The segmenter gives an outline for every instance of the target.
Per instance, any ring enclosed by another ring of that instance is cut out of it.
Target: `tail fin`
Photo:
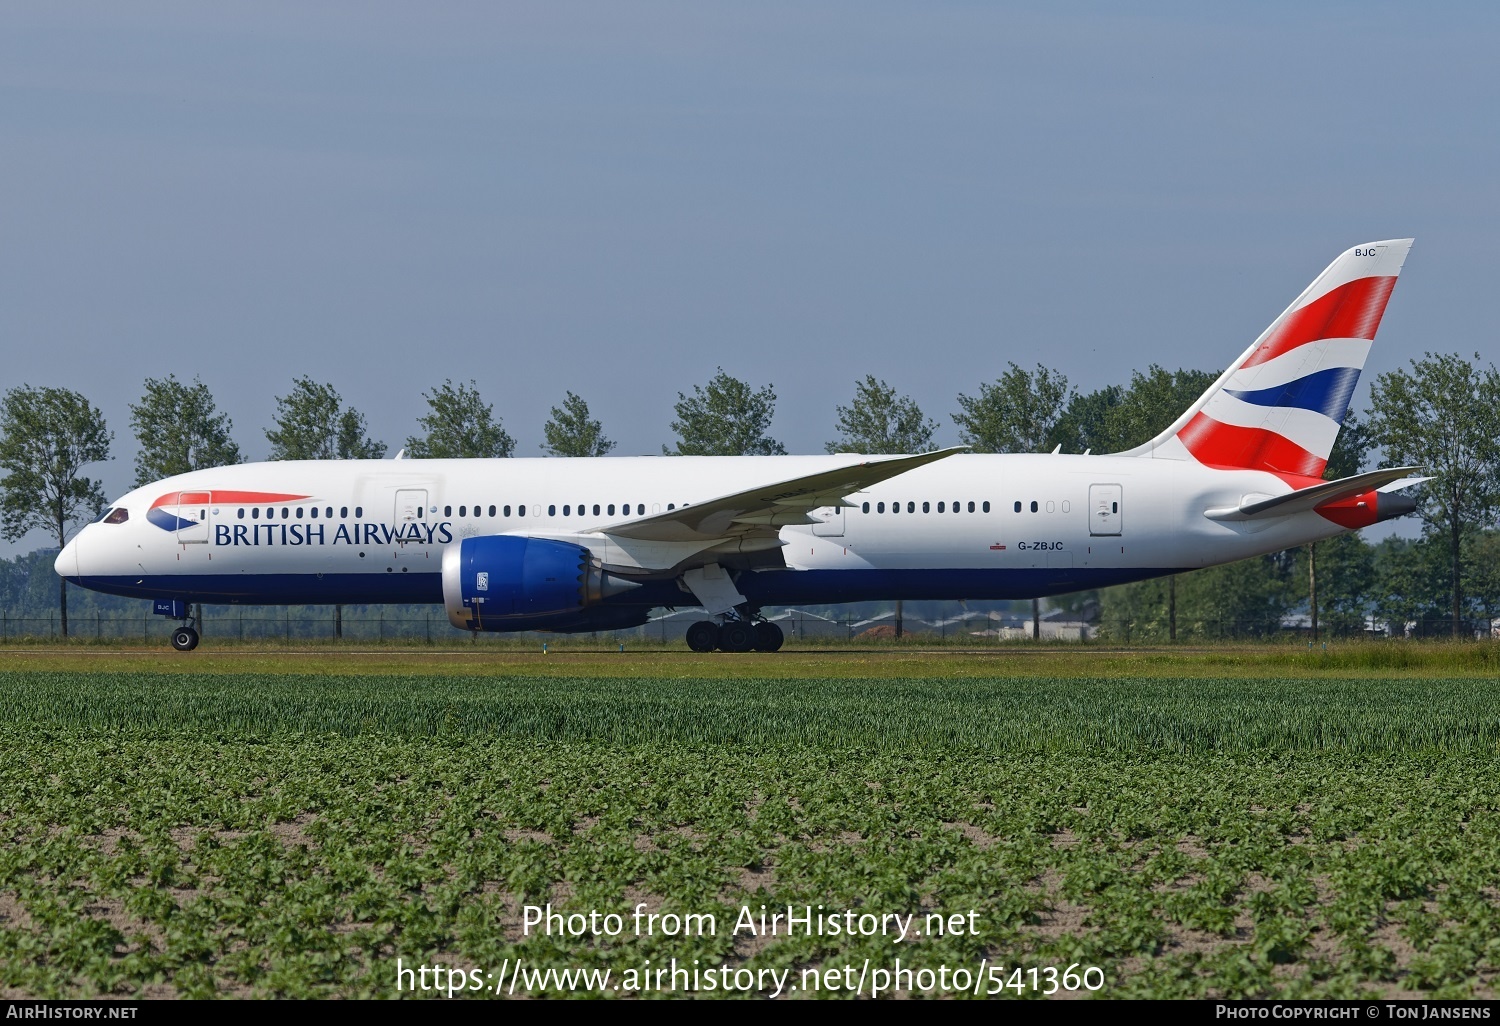
[[[1323,473],[1388,300],[1413,239],[1374,242],[1351,248],[1338,257],[1193,405],[1155,439],[1122,455],[1193,460],[1212,467],[1263,470],[1282,476],[1319,477]]]

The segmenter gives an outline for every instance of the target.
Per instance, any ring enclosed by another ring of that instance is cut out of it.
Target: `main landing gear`
[[[769,621],[752,622],[742,619],[727,619],[721,624],[708,620],[697,621],[688,628],[686,638],[689,648],[696,652],[710,652],[716,649],[729,652],[743,652],[756,651],[775,652],[783,646],[784,636],[779,626]]]

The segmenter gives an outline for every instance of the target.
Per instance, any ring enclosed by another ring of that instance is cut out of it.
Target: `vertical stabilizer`
[[[1322,475],[1389,298],[1413,239],[1373,242],[1351,248],[1338,257],[1188,410],[1155,439],[1123,455],[1192,460],[1214,467],[1263,470],[1285,476],[1318,477]]]

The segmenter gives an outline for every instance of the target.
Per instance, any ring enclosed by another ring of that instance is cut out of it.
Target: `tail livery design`
[[[1129,454],[1165,458],[1190,458],[1211,468],[1264,470],[1289,481],[1322,476],[1389,298],[1413,240],[1377,241],[1352,248],[1338,257],[1182,417],[1154,440]]]

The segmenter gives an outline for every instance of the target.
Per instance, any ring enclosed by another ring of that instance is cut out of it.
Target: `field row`
[[[396,961],[488,969],[520,956],[533,966],[630,968],[669,961],[777,969],[904,961],[908,965],[1099,965],[1107,996],[1492,994],[1500,959],[1500,818],[1490,754],[1229,756],[1051,753],[951,757],[935,750],[766,752],[735,745],[536,743],[474,738],[327,737],[250,743],[199,738],[111,739],[95,731],[58,731],[43,739],[8,728],[0,745],[0,990],[11,996],[149,995],[384,996],[394,993]],[[728,931],[742,905],[972,916],[976,932],[893,943],[890,937],[736,936]],[[713,914],[721,926],[713,936],[522,936],[523,905],[551,903],[562,912]]]
[[[1338,752],[1492,751],[1500,741],[1500,680],[1342,680],[958,678],[826,679],[822,680],[679,678],[394,676],[104,674],[0,673],[0,721],[41,731],[87,729],[122,736],[201,731],[241,739],[297,734],[512,737],[530,742],[726,744],[769,750],[882,750],[983,753],[1035,750]]]

